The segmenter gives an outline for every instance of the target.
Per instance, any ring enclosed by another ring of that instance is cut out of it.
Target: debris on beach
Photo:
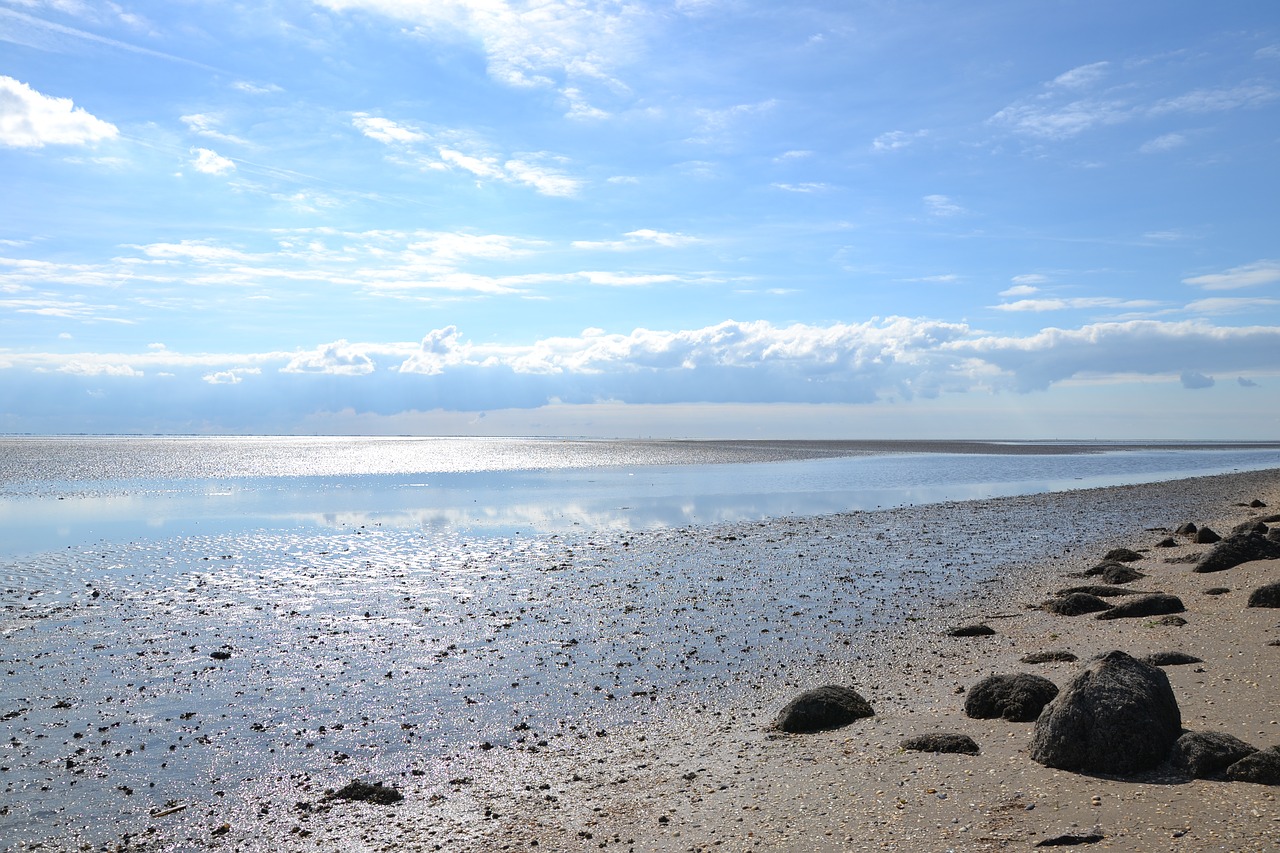
[[[846,686],[833,684],[819,687],[796,696],[779,713],[774,724],[777,729],[791,733],[808,733],[840,728],[862,718],[874,716],[874,709],[855,689]]]
[[[1181,714],[1168,678],[1162,670],[1116,650],[1095,659],[1067,685],[1036,720],[1030,748],[1031,758],[1044,766],[1078,772],[1122,775],[1155,767],[1165,759],[1181,732]]]
[[[992,719],[999,718],[1012,722],[1029,722],[1035,720],[1042,710],[1060,692],[1055,684],[1042,676],[1026,673],[989,675],[969,689],[964,705],[964,711],[967,716],[977,719]]]

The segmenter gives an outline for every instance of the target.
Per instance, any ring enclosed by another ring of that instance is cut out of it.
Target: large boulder
[[[1273,746],[1265,750],[1258,751],[1244,757],[1227,768],[1225,777],[1232,781],[1240,781],[1266,785],[1280,785],[1280,747]]]
[[[840,685],[826,685],[803,693],[792,699],[781,711],[775,721],[775,727],[785,732],[798,733],[807,733],[839,728],[862,718],[874,716],[874,711],[869,703],[852,688]]]
[[[1181,715],[1169,681],[1163,670],[1139,661],[1120,651],[1113,651],[1091,661],[1044,710],[1036,722],[1031,743],[1031,758],[1044,766],[1071,771],[1123,775],[1152,768],[1162,762],[1181,733]]]
[[[1171,762],[1194,778],[1210,778],[1221,774],[1231,765],[1257,751],[1255,747],[1231,735],[1219,732],[1201,732],[1189,731],[1182,734],[1175,743],[1170,753]]]
[[[1227,570],[1237,565],[1250,561],[1280,558],[1280,543],[1275,542],[1258,533],[1233,534],[1214,546],[1195,566],[1193,571],[1199,573],[1209,573]]]
[[[1120,619],[1170,614],[1184,612],[1185,606],[1177,596],[1160,593],[1126,598],[1110,609],[1098,614],[1097,619]]]
[[[1248,600],[1248,607],[1271,608],[1280,608],[1280,580],[1255,589],[1251,594]]]
[[[1042,710],[1058,693],[1057,686],[1044,677],[1026,673],[992,675],[980,681],[968,690],[963,710],[967,716],[977,719],[989,719],[1000,718],[1013,722],[1028,722],[1036,719]]]
[[[1256,520],[1248,520],[1237,525],[1231,530],[1232,535],[1255,533],[1265,535],[1269,529],[1266,523]]]

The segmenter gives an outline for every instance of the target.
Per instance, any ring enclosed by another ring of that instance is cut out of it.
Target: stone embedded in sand
[[[1177,547],[1179,544],[1177,540],[1171,537],[1165,537],[1156,543],[1156,547],[1168,548],[1173,547]]]
[[[1188,522],[1179,526],[1175,531],[1176,534],[1188,536],[1193,535],[1197,532],[1198,528],[1194,523]]]
[[[1142,554],[1130,549],[1122,547],[1110,550],[1104,557],[1104,561],[1111,562],[1119,562],[1123,563],[1132,562],[1142,559]]]
[[[1188,620],[1176,615],[1168,615],[1156,621],[1152,624],[1163,626],[1174,627],[1186,626]]]
[[[1255,499],[1250,502],[1249,506],[1252,508],[1264,508],[1268,505],[1259,499]]]
[[[1219,732],[1203,732],[1189,731],[1182,734],[1175,743],[1170,753],[1170,761],[1193,778],[1209,778],[1221,774],[1232,764],[1257,751],[1255,747],[1231,735]]]
[[[1202,527],[1194,534],[1194,541],[1198,544],[1211,544],[1220,541],[1221,537],[1209,527]]]
[[[385,786],[380,782],[368,783],[358,780],[353,780],[338,790],[328,795],[328,799],[337,799],[368,802],[383,805],[393,804],[404,799],[403,794],[394,788]]]
[[[1176,596],[1162,593],[1134,597],[1126,599],[1109,610],[1099,613],[1096,618],[1102,620],[1143,617],[1184,612],[1185,608],[1182,601]]]
[[[951,753],[977,755],[980,751],[977,743],[970,736],[954,733],[935,733],[907,738],[899,744],[903,750],[942,753]]]
[[[1125,584],[1146,577],[1144,573],[1138,571],[1127,566],[1119,564],[1114,564],[1105,568],[1100,577],[1106,584],[1113,585]]]
[[[1271,608],[1280,608],[1280,581],[1256,588],[1251,594],[1248,600],[1248,607]]]
[[[1078,616],[1088,613],[1108,610],[1114,606],[1097,596],[1080,592],[1076,592],[1042,602],[1041,609],[1056,615],[1067,616]]]
[[[1148,654],[1141,659],[1145,662],[1156,667],[1182,665],[1187,665],[1195,663],[1203,663],[1202,659],[1181,651],[1164,651]]]
[[[1122,774],[1149,769],[1162,762],[1181,732],[1181,715],[1168,679],[1163,671],[1117,650],[1095,659],[1064,688],[1037,719],[1031,743],[1031,758],[1044,766],[1079,772]]]
[[[1232,781],[1239,781],[1267,785],[1280,785],[1280,747],[1274,746],[1252,753],[1227,767],[1226,778]]]
[[[1222,587],[1212,587],[1204,590],[1204,594],[1212,596],[1218,596],[1226,594],[1230,592],[1230,588]]]
[[[1258,520],[1268,524],[1273,524],[1280,523],[1280,514],[1270,514],[1272,515],[1261,516]]]
[[[1068,651],[1044,651],[1038,652],[1030,653],[1021,658],[1021,662],[1031,664],[1058,662],[1073,662],[1079,660],[1076,655]]]
[[[1219,542],[1192,570],[1197,573],[1209,573],[1227,570],[1243,563],[1257,560],[1274,559],[1280,558],[1280,544],[1272,541],[1257,533],[1235,534]]]
[[[793,733],[807,733],[839,728],[865,717],[874,716],[874,711],[869,703],[852,688],[840,685],[826,685],[795,696],[781,711],[775,721],[775,727],[783,731]]]
[[[1268,525],[1258,520],[1249,520],[1241,523],[1235,526],[1231,532],[1234,535],[1253,533],[1264,535],[1268,532]]]
[[[964,705],[964,711],[967,716],[977,719],[990,719],[999,718],[1013,722],[1028,722],[1036,719],[1042,710],[1058,693],[1058,687],[1044,677],[1026,673],[992,675],[982,680],[968,691]]]
[[[948,631],[948,636],[957,637],[968,637],[989,636],[997,634],[995,630],[984,624],[975,624],[955,628]]]
[[[1097,831],[1088,833],[1066,833],[1041,840],[1034,846],[1038,848],[1044,847],[1073,846],[1098,843],[1105,839],[1104,835]]]

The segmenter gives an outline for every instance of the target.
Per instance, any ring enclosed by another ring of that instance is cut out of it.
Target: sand
[[[1197,574],[1181,559],[1209,546],[1153,547],[1179,524],[1190,520],[1225,533],[1237,522],[1280,509],[1280,471],[1097,491],[1085,503],[1100,512],[1139,488],[1169,496],[1170,518],[1097,538],[1089,516],[1079,518],[1079,544],[981,581],[951,601],[882,603],[903,615],[887,630],[861,635],[851,628],[845,645],[815,650],[815,663],[796,658],[786,670],[753,673],[747,690],[718,696],[662,696],[662,720],[604,727],[580,738],[549,738],[532,729],[513,742],[452,757],[446,772],[388,778],[406,798],[392,805],[326,800],[318,790],[281,791],[256,813],[218,812],[217,803],[190,804],[202,816],[175,829],[182,814],[156,816],[148,826],[121,827],[119,849],[332,850],[623,850],[650,851],[1023,850],[1063,833],[1102,836],[1090,848],[1136,851],[1258,851],[1280,849],[1279,787],[1153,776],[1135,782],[1044,769],[1027,756],[1033,723],[971,720],[962,713],[965,690],[992,673],[1035,672],[1063,686],[1090,656],[1116,648],[1137,655],[1177,649],[1202,658],[1202,664],[1166,667],[1188,729],[1228,732],[1260,748],[1280,744],[1280,650],[1280,611],[1245,607],[1250,590],[1280,578],[1280,561],[1254,562],[1217,574]],[[1129,586],[1179,595],[1186,604],[1185,626],[1162,626],[1153,619],[1102,620],[1051,615],[1033,607],[1061,587],[1087,582],[1067,575],[1089,567],[1117,545],[1143,552],[1134,566],[1150,576]],[[779,735],[770,724],[776,711],[796,691],[833,680],[854,686],[873,703],[877,715],[836,731],[805,735]],[[784,527],[820,539],[852,521],[838,517],[741,526],[734,544],[744,558]],[[903,737],[932,732],[962,732],[980,743],[980,755],[932,755],[900,750]],[[1081,663],[1021,664],[1026,653],[1060,649],[1076,653]],[[695,551],[715,536],[718,559],[732,559],[722,529],[690,531]],[[991,637],[953,638],[947,628],[980,621],[997,629]],[[1034,536],[1034,529],[990,530],[987,547],[998,548],[1002,538]],[[43,849],[79,849],[69,841],[50,839]],[[1059,505],[1048,497],[1033,499],[1047,512]],[[1256,497],[1272,508],[1258,510],[1242,505]],[[802,637],[806,626],[795,619],[786,628]]]

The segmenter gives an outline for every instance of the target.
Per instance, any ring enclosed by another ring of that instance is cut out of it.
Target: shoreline
[[[1169,668],[1187,726],[1198,716],[1262,748],[1280,742],[1278,684],[1254,671],[1277,633],[1275,612],[1236,613],[1250,587],[1275,579],[1280,570],[1260,564],[1210,576],[1191,576],[1188,566],[1157,562],[1195,548],[1161,549],[1144,557],[1157,588],[1183,595],[1190,624],[1143,633],[1127,620],[1067,619],[1024,609],[1067,583],[1061,574],[1093,564],[1111,546],[1149,547],[1158,537],[1144,526],[1194,521],[1228,529],[1249,512],[1233,504],[1258,498],[1280,509],[1280,471],[1272,470],[1150,484],[823,517],[723,524],[641,537],[633,533],[587,536],[585,559],[619,554],[628,540],[672,558],[742,565],[771,548],[787,559],[799,558],[830,575],[854,565],[873,572],[877,553],[843,554],[838,536],[877,517],[919,522],[921,543],[935,524],[964,525],[1025,511],[1045,524],[1079,528],[1079,546],[1007,564],[963,589],[931,593],[935,580],[922,568],[911,598],[883,603],[901,616],[885,625],[844,625],[831,633],[840,640],[805,657],[765,658],[738,685],[650,699],[655,718],[562,737],[530,728],[491,749],[471,748],[383,778],[407,798],[394,806],[326,801],[321,792],[353,777],[371,777],[355,766],[279,782],[243,802],[198,796],[179,813],[115,827],[125,849],[326,850],[474,850],[515,849],[724,850],[956,849],[1024,849],[1037,837],[1099,822],[1107,837],[1099,846],[1130,850],[1264,849],[1280,837],[1273,788],[1215,782],[1153,787],[1063,774],[1036,766],[1024,755],[1030,725],[964,719],[955,691],[994,671],[1038,671],[1062,685],[1079,663],[1029,667],[1015,662],[1022,653],[1045,648],[1044,632],[1058,633],[1052,647],[1073,648],[1082,659],[1122,642],[1216,649],[1229,640],[1241,649],[1206,655],[1203,674]],[[878,716],[827,734],[777,737],[766,726],[783,701],[800,689],[838,678],[870,698]],[[967,731],[983,745],[980,756],[929,756],[896,749],[902,736],[933,730]],[[805,633],[791,609],[820,619],[822,607],[803,600],[815,590],[796,589],[797,601],[780,604],[769,631]],[[1000,633],[994,638],[945,638],[944,628],[980,617],[988,618]],[[1000,529],[973,530],[976,550],[995,548],[1012,536],[1035,541],[1037,529]],[[1105,522],[1131,498],[1142,498],[1154,517],[1118,529]],[[1133,819],[1154,825],[1159,810],[1194,814],[1194,826],[1160,827],[1161,837],[1136,831]],[[1253,705],[1222,691],[1226,680],[1257,683]],[[884,542],[880,555],[917,550],[918,541]],[[1198,590],[1229,578],[1233,593],[1209,598]],[[1226,846],[1216,847],[1207,832],[1220,832]],[[939,559],[921,546],[921,561]],[[1226,816],[1206,811],[1213,801]]]

